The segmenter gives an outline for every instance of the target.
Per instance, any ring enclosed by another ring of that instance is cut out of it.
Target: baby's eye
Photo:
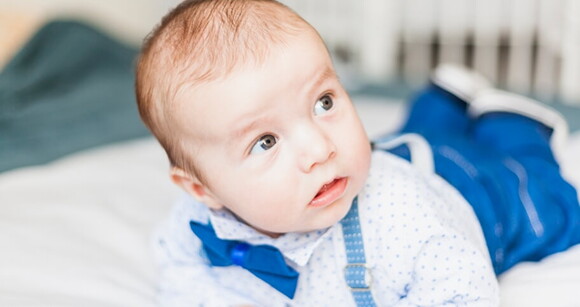
[[[258,154],[268,150],[272,148],[277,142],[276,138],[272,135],[268,134],[261,137],[259,139],[253,146],[251,149],[250,154]]]
[[[314,108],[314,113],[315,115],[319,115],[323,114],[333,108],[334,103],[332,99],[329,95],[325,95],[316,101]]]

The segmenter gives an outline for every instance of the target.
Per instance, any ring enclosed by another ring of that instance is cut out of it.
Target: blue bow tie
[[[217,266],[239,265],[267,283],[291,299],[293,298],[296,290],[298,278],[298,272],[286,264],[283,256],[278,249],[268,245],[260,245],[254,246],[240,241],[228,240],[224,240],[217,237],[214,230],[211,225],[206,225],[191,221],[190,226],[192,230],[203,243],[203,247],[212,265]]]

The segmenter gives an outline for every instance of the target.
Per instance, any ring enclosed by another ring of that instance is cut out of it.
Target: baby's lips
[[[336,179],[335,179],[329,183],[323,185],[316,195],[315,197],[318,196],[328,190],[332,185],[333,184],[336,182]]]
[[[323,185],[316,195],[309,204],[316,207],[324,206],[329,204],[333,202],[341,196],[346,188],[347,180],[344,176],[339,178],[336,178],[330,182]]]

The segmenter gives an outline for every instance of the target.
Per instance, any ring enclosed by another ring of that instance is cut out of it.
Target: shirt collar
[[[270,245],[275,247],[280,250],[285,257],[299,266],[306,265],[317,246],[332,233],[331,229],[337,226],[336,225],[325,229],[302,233],[288,233],[276,238],[272,238],[261,233],[244,223],[239,221],[230,211],[221,209],[223,210],[209,210],[209,219],[218,237],[222,239],[243,241],[255,245]]]

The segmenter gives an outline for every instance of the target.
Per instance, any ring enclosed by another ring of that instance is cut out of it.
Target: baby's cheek
[[[371,154],[370,145],[366,143],[361,143],[358,150],[353,157],[351,157],[352,164],[353,169],[352,170],[355,174],[355,176],[362,185],[366,179],[370,168]]]

